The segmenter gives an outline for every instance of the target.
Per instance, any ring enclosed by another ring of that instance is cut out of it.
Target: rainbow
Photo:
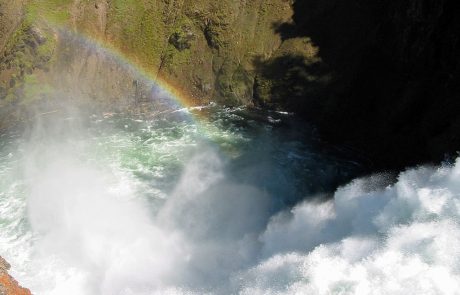
[[[214,141],[219,139],[215,137],[221,133],[216,125],[212,123],[206,115],[208,112],[201,112],[202,109],[212,106],[212,102],[205,105],[199,105],[198,100],[187,95],[157,75],[148,71],[112,45],[108,42],[103,40],[99,40],[81,33],[70,30],[66,27],[54,25],[51,27],[59,33],[69,34],[70,37],[77,38],[77,41],[90,49],[103,54],[112,59],[125,70],[136,75],[139,78],[144,79],[148,86],[150,83],[155,89],[160,90],[162,99],[167,98],[169,110],[163,113],[171,113],[180,112],[187,116],[197,128],[197,132],[209,140]]]
[[[198,102],[196,98],[193,98],[186,94],[178,88],[173,86],[156,73],[155,74],[138,64],[131,58],[115,47],[108,42],[99,38],[90,37],[79,32],[72,31],[64,26],[58,26],[53,24],[52,28],[61,34],[65,34],[75,39],[86,47],[98,52],[113,60],[128,72],[133,73],[136,77],[141,79],[155,87],[162,95],[162,97],[166,97],[171,101],[171,108],[180,109],[196,107]]]

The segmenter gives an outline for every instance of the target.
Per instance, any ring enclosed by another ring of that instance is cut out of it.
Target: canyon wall
[[[96,103],[100,100],[130,104],[136,94],[142,98],[148,94],[148,87],[141,87],[135,72],[126,69],[123,63],[129,63],[149,74],[150,78],[164,80],[197,104],[213,100],[229,105],[252,104],[254,79],[256,75],[254,59],[270,57],[279,47],[282,41],[280,36],[273,28],[274,24],[289,21],[293,12],[289,1],[281,0],[232,1],[136,0],[125,1],[115,0],[82,1],[78,0],[50,0],[42,1],[26,0],[13,3],[2,0],[0,4],[2,28],[0,55],[1,60],[0,97],[4,109],[11,105],[16,105],[50,95],[53,90],[63,91],[60,96],[73,96],[80,100],[89,99]],[[115,58],[107,54],[101,48],[118,54]]]
[[[448,155],[454,155],[460,147],[459,51],[458,39],[460,30],[459,11],[453,0],[413,0],[401,2],[349,0],[289,0],[192,1],[180,0],[76,0],[12,1],[0,0],[0,125],[7,125],[11,117],[30,117],[20,106],[39,105],[43,112],[52,108],[44,102],[58,88],[60,98],[72,98],[76,101],[118,108],[148,101],[151,90],[137,75],[98,47],[105,47],[122,55],[125,60],[148,73],[152,79],[158,78],[166,81],[196,104],[205,103],[211,100],[228,105],[252,105],[294,111],[316,126],[324,140],[362,153],[372,170],[395,169],[426,162],[443,160]]]

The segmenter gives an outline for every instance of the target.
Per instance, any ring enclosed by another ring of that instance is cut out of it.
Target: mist
[[[296,181],[288,181],[292,167],[280,171],[262,182],[260,176],[269,177],[265,169],[277,168],[271,157],[255,150],[248,153],[258,153],[256,166],[253,162],[234,164],[239,158],[188,127],[190,122],[163,126],[156,121],[124,120],[93,118],[94,125],[89,127],[77,112],[63,117],[47,119],[35,124],[35,128],[19,141],[17,150],[12,153],[10,167],[14,167],[15,175],[5,170],[3,174],[19,178],[10,188],[22,185],[25,207],[2,206],[5,218],[27,220],[20,233],[13,227],[1,236],[7,246],[2,250],[15,267],[13,274],[36,294],[332,294],[454,294],[459,287],[460,254],[459,191],[460,160],[452,166],[415,168],[401,173],[394,184],[388,185],[388,175],[378,175],[354,180],[336,190],[330,200],[307,195],[292,206],[279,200],[291,199]],[[267,140],[266,145],[273,145],[273,139],[260,135],[256,140]],[[11,235],[21,237],[15,244]],[[318,173],[318,183],[324,174]]]

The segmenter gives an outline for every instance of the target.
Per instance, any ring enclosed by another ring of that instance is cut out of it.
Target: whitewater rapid
[[[284,137],[285,130],[277,131],[279,120],[274,114],[261,121],[244,117],[238,110],[214,111],[210,125],[199,126],[183,117],[146,119],[115,117],[94,117],[88,127],[72,118],[65,118],[60,124],[42,125],[27,136],[11,134],[2,135],[0,151],[0,253],[13,265],[12,274],[35,294],[111,295],[116,294],[425,294],[460,294],[460,162],[440,167],[418,167],[401,173],[394,184],[388,186],[385,174],[354,180],[336,190],[332,199],[318,198],[318,189],[335,182],[330,179],[357,168],[355,164],[321,154],[306,142],[299,141],[296,135]]]

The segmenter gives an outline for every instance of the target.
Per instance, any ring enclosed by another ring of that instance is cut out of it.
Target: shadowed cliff
[[[73,33],[96,39],[120,52],[133,63],[170,82],[199,104],[212,100],[228,105],[255,104],[295,111],[317,126],[325,141],[354,149],[370,160],[370,171],[401,168],[426,162],[436,162],[453,155],[460,148],[459,89],[459,41],[460,22],[456,16],[460,12],[452,0],[413,0],[401,2],[378,1],[298,0],[292,3],[283,0],[253,1],[247,3],[200,1],[193,2],[169,1],[111,1],[101,0],[85,2],[71,0],[59,1],[0,1],[0,126],[5,126],[16,117],[27,118],[28,114],[16,114],[20,108],[47,97],[56,86],[64,88],[66,96],[86,97],[91,104],[128,105],[148,100],[149,89],[136,77],[98,51],[89,49],[93,45],[68,41],[76,38]]]
[[[255,81],[262,81],[255,87],[256,97],[261,104],[289,109],[299,112],[308,120],[318,126],[320,132],[327,141],[348,145],[352,148],[364,151],[373,162],[371,170],[398,169],[412,165],[443,160],[448,155],[454,155],[460,147],[460,133],[459,66],[460,55],[459,44],[460,20],[456,17],[460,12],[454,1],[416,0],[399,2],[373,1],[304,0],[295,2],[293,6],[295,12],[291,23],[274,23],[274,30],[280,34],[285,43],[295,40],[307,40],[318,50],[313,54],[284,52],[264,61],[256,60],[260,73]]]

